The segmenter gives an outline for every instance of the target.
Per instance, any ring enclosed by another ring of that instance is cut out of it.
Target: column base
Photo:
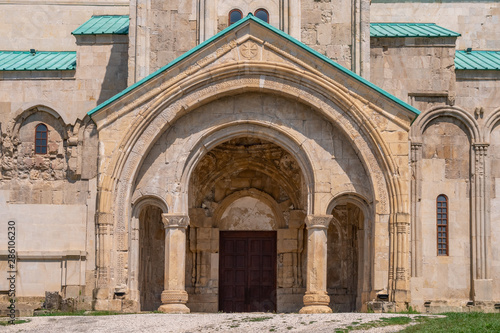
[[[178,314],[185,314],[190,313],[190,309],[184,304],[162,304],[157,310],[163,313]]]
[[[190,313],[190,309],[185,305],[188,300],[188,293],[184,290],[164,290],[161,295],[161,300],[163,304],[157,310],[164,313],[172,313],[179,314]]]
[[[301,314],[325,313],[333,313],[332,309],[328,305],[330,301],[330,298],[326,292],[306,292],[303,298],[304,306],[299,312]]]
[[[299,312],[301,314],[310,314],[329,313],[333,313],[332,309],[330,307],[323,305],[312,305],[308,306],[304,306]]]

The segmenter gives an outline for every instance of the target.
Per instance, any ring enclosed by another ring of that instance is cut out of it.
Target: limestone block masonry
[[[46,296],[57,301],[45,306],[123,312],[158,311],[166,313],[238,311],[315,313],[406,310],[409,306],[421,312],[470,311],[500,312],[500,222],[500,170],[500,62],[493,59],[500,52],[500,2],[429,2],[373,0],[96,0],[0,1],[0,226],[15,220],[17,260],[16,299],[21,315],[41,308]],[[20,50],[30,57],[29,51],[76,51],[76,68],[71,70],[26,70],[20,62],[15,70],[6,70],[1,57]],[[431,22],[455,32],[454,37],[370,37],[370,23]],[[71,32],[97,15],[129,15],[129,28],[113,34],[99,33],[73,36]],[[463,69],[458,62],[484,53],[491,56],[488,69]],[[8,271],[7,229],[0,231],[0,272]],[[0,276],[0,314],[10,305],[8,280]],[[229,26],[229,12],[241,11],[242,19]],[[267,10],[269,23],[252,16],[257,10]]]

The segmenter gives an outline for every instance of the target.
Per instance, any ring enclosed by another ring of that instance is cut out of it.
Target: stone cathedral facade
[[[314,313],[416,309],[429,312],[477,310],[498,311],[500,304],[500,4],[487,0],[472,3],[371,0],[152,0],[44,1],[0,1],[0,272],[8,272],[7,221],[16,222],[16,292],[18,309],[29,312],[41,306],[47,292],[57,292],[77,308],[129,312],[160,310],[167,313],[268,311]],[[9,304],[7,279],[0,278],[0,311]]]

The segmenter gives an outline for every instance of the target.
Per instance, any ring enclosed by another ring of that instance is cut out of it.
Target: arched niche
[[[330,305],[334,311],[341,312],[366,311],[366,304],[370,299],[372,284],[372,262],[371,257],[372,249],[371,236],[373,217],[373,209],[363,197],[354,193],[344,193],[335,197],[328,206],[328,213],[333,216],[327,232],[328,237],[327,252],[327,290],[330,296]]]
[[[164,289],[165,253],[165,231],[162,219],[162,214],[167,213],[168,208],[164,201],[160,198],[148,195],[135,200],[132,209],[133,215],[131,223],[131,231],[129,234],[130,253],[129,258],[129,275],[128,290],[131,300],[135,301],[135,307],[134,311],[156,311],[161,304],[161,293]]]

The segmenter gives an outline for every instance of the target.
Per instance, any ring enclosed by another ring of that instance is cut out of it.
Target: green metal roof
[[[27,51],[0,51],[0,71],[35,71],[58,70],[75,70],[76,66],[76,52],[56,52],[38,51],[33,54]]]
[[[461,36],[460,34],[439,26],[433,23],[370,23],[370,36],[373,37],[456,37]]]
[[[72,32],[73,35],[86,35],[109,34],[128,34],[129,30],[129,15],[104,15],[102,16],[94,16],[82,25]]]
[[[418,115],[421,114],[419,110],[397,98],[384,90],[344,67],[338,64],[331,59],[306,45],[298,41],[284,32],[261,20],[249,13],[246,17],[231,25],[212,37],[206,40],[197,46],[151,74],[127,88],[121,92],[107,100],[88,112],[89,116],[117,100],[131,91],[164,72],[201,49],[209,45],[226,34],[249,21],[252,21],[268,29],[306,51],[315,56],[321,59],[333,67],[354,78],[359,82],[383,95],[397,104]]]
[[[458,70],[500,70],[500,51],[456,51],[455,54],[455,68]]]

